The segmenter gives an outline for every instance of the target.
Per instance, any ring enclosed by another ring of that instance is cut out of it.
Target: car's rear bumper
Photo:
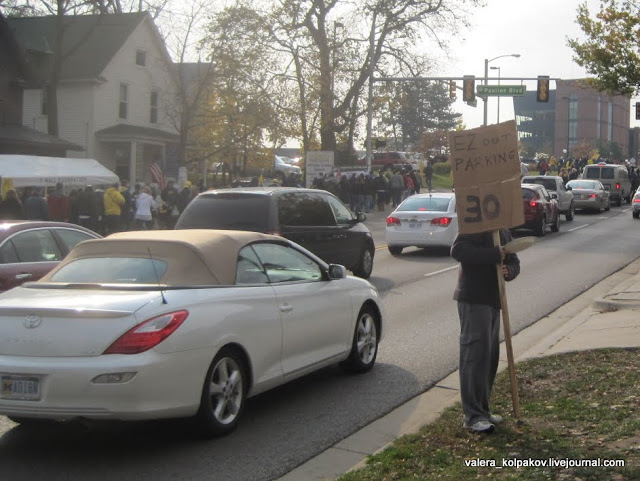
[[[45,358],[10,356],[0,356],[0,372],[4,374],[36,375],[40,377],[41,395],[38,401],[0,399],[0,414],[19,417],[65,420],[74,418],[132,420],[178,417],[194,415],[198,408],[204,379],[212,357],[210,349],[200,349],[168,354],[162,354],[150,351],[136,355],[103,355],[90,358]],[[111,383],[98,383],[91,381],[101,374],[135,372],[135,376],[127,382]]]
[[[432,230],[416,230],[415,232],[399,231],[392,228],[387,228],[386,233],[386,241],[389,246],[409,247],[414,246],[418,247],[439,246],[451,246],[456,234],[456,228],[446,227],[448,228],[439,228]]]

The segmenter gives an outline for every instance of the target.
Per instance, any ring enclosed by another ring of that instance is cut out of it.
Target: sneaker
[[[466,426],[473,432],[478,433],[490,433],[495,429],[495,425],[488,421],[479,421],[470,426]]]
[[[499,415],[490,415],[489,420],[491,423],[496,424],[503,422],[503,417]]]

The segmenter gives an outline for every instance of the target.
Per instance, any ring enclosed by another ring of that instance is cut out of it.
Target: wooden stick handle
[[[518,390],[515,366],[510,329],[509,313],[506,294],[505,281],[502,271],[502,264],[500,261],[496,266],[497,271],[499,292],[500,296],[503,325],[508,364],[514,416],[518,421],[520,418]],[[497,230],[493,232],[493,238],[494,246],[501,247],[499,231]]]

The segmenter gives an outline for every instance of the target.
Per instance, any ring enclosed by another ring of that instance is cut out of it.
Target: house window
[[[136,53],[136,64],[140,66],[145,66],[146,64],[146,52],[141,50],[137,50]]]
[[[128,113],[128,84],[120,84],[120,90],[119,113],[119,118],[123,119],[127,119]]]
[[[41,105],[41,114],[46,116],[47,114],[48,116],[48,88],[44,88],[43,90],[42,88]]]
[[[158,122],[158,99],[159,95],[157,91],[152,91],[150,97],[150,123],[154,124]]]

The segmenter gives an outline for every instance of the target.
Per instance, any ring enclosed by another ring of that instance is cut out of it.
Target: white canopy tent
[[[26,155],[0,155],[0,178],[5,179],[12,179],[14,188],[31,186],[36,187],[54,186],[59,182],[66,186],[109,185],[120,181],[118,176],[94,159],[46,157]]]

